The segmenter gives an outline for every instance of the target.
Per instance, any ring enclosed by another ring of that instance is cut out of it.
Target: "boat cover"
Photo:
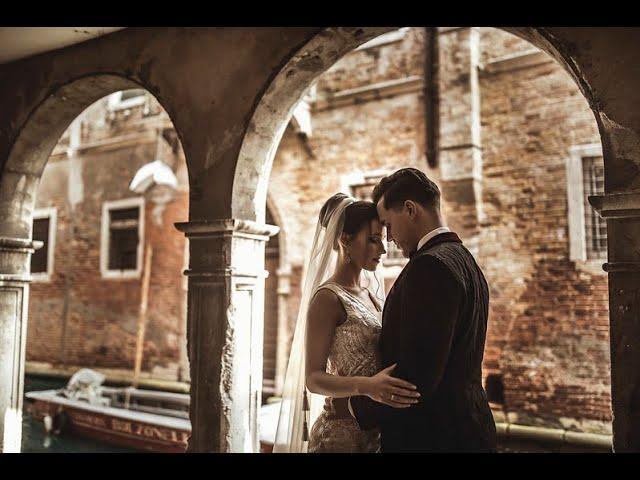
[[[101,386],[107,376],[93,370],[87,368],[83,368],[75,373],[70,379],[66,387],[60,392],[67,398],[77,400],[84,400],[92,404],[102,404],[110,402],[101,396]]]

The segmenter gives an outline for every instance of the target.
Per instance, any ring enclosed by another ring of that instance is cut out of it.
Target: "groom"
[[[489,296],[487,284],[480,268],[457,235],[444,226],[440,212],[440,193],[437,185],[418,169],[404,168],[382,179],[376,187],[373,194],[381,222],[386,226],[388,240],[396,243],[410,260],[395,282],[386,299],[382,321],[381,348],[382,368],[398,363],[392,375],[414,383],[421,395],[419,403],[408,408],[395,408],[375,402],[368,397],[358,396],[349,398],[349,408],[362,430],[381,428],[381,452],[492,452],[496,450],[496,428],[481,380],[481,369],[487,325]],[[389,406],[404,401],[396,395],[389,395]]]

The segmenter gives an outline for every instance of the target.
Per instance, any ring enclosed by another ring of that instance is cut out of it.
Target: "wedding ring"
[[[391,394],[390,400],[393,401],[394,401],[394,399],[395,395],[393,394]]]

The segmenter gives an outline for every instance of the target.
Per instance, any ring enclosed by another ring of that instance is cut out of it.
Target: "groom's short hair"
[[[385,209],[397,208],[403,205],[406,200],[412,200],[427,208],[440,208],[440,195],[439,187],[421,171],[414,168],[403,168],[381,179],[374,189],[373,194],[373,201],[377,204],[384,195],[384,201],[383,205]]]

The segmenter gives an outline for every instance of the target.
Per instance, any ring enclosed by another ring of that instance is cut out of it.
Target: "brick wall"
[[[571,79],[555,62],[482,76],[483,207],[486,215],[481,231],[480,261],[491,286],[491,317],[485,361],[486,370],[502,372],[504,379],[506,404],[514,420],[598,431],[609,431],[611,416],[607,278],[601,267],[602,261],[573,262],[569,260],[569,244],[565,162],[571,146],[599,142],[599,136],[593,114]],[[482,29],[483,52],[487,62],[510,51],[521,51],[531,48],[526,42],[493,29]]]
[[[81,149],[77,155],[81,176],[71,180],[76,190],[82,184],[81,200],[71,209],[68,191],[69,186],[70,162],[63,148],[56,149],[44,172],[39,189],[36,208],[55,207],[57,211],[54,269],[49,282],[34,282],[31,287],[27,344],[27,360],[57,365],[133,369],[142,279],[106,279],[101,277],[100,266],[101,219],[103,202],[139,196],[127,188],[138,168],[155,159],[157,140],[154,131],[157,115],[143,116],[141,107],[132,110],[131,116],[110,121],[104,98],[84,113],[81,146],[127,134],[143,134],[137,143],[121,146],[115,145]],[[186,293],[182,286],[182,270],[184,265],[185,239],[172,223],[188,219],[188,190],[184,181],[184,158],[180,155],[167,159],[182,180],[177,196],[162,212],[160,226],[153,221],[153,204],[148,198],[145,204],[144,241],[152,245],[153,253],[148,301],[148,311],[142,370],[157,378],[179,380],[178,368],[183,364],[181,343],[185,342],[184,328]],[[68,145],[68,135],[64,134],[59,146]]]

